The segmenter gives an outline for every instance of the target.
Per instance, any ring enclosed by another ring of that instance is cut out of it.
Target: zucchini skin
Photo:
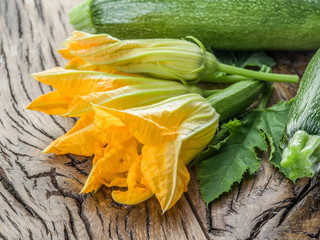
[[[95,28],[90,28],[91,33],[107,33],[122,39],[151,38],[180,38],[192,35],[200,40],[204,45],[219,49],[249,50],[262,49],[305,50],[318,49],[320,45],[320,0],[195,0],[89,0],[91,15],[91,21]],[[74,24],[78,31],[82,29]],[[72,23],[72,16],[70,22]]]
[[[318,50],[309,63],[301,80],[296,97],[290,109],[287,122],[285,134],[283,142],[285,144],[289,141],[298,130],[302,130],[311,135],[320,135],[320,50]]]
[[[265,87],[265,83],[263,81],[251,80],[247,80],[245,81],[241,81],[233,84],[226,88],[222,91],[215,94],[206,98],[212,107],[213,106],[220,115],[219,122],[222,122],[230,119],[236,116],[241,113],[253,103],[263,91]]]

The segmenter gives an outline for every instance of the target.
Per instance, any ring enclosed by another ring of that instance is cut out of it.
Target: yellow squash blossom
[[[62,56],[70,61],[65,68],[78,69],[101,69],[101,71],[106,71],[103,69],[111,69],[115,71],[138,74],[163,79],[179,80],[183,82],[210,81],[215,82],[232,81],[230,82],[250,79],[256,79],[268,81],[293,82],[297,82],[300,77],[293,75],[275,74],[250,70],[236,67],[219,62],[214,55],[206,51],[201,42],[194,38],[189,36],[194,42],[188,41],[181,39],[148,39],[126,40],[120,40],[107,34],[92,34],[76,31],[65,42],[65,48],[59,50]],[[232,75],[226,75],[222,77],[217,77],[214,73],[218,71],[224,72]]]
[[[57,67],[40,73],[32,74],[36,80],[51,86],[57,90],[43,95],[34,100],[26,109],[41,111],[48,114],[52,114],[78,117],[88,113],[92,108],[92,104],[105,106],[118,109],[123,109],[145,105],[161,101],[170,97],[193,92],[200,92],[198,88],[190,86],[185,86],[177,82],[132,76],[93,71],[75,70],[69,70]]]
[[[164,211],[172,207],[186,190],[190,177],[186,165],[205,148],[214,135],[218,124],[219,115],[204,98],[197,94],[188,94],[180,96],[176,96],[160,102],[142,107],[121,110],[100,106],[94,106],[94,114],[82,117],[73,129],[65,135],[54,141],[45,151],[59,154],[68,153],[74,153],[88,156],[94,153],[93,167],[82,191],[84,193],[98,190],[103,185],[109,186],[128,187],[125,191],[117,190],[112,192],[112,197],[117,202],[130,205],[139,203],[155,195]],[[87,126],[85,121],[92,117],[94,124]]]
[[[213,55],[198,45],[190,41],[175,39],[156,39],[120,40],[106,34],[101,34],[97,35],[76,31],[73,35],[66,40],[65,44],[66,48],[59,50],[63,57],[70,60],[65,68],[80,69],[88,67],[113,68],[121,72],[147,74],[154,77],[162,79],[179,79],[183,81],[196,80],[203,76],[211,76],[217,69],[217,60]]]

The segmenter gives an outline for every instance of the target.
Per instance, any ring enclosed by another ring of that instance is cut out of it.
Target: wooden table
[[[173,208],[162,215],[158,203],[154,198],[142,204],[130,207],[117,204],[110,198],[110,189],[104,188],[95,194],[80,195],[79,193],[91,168],[90,159],[71,155],[62,156],[44,155],[41,152],[51,141],[65,133],[75,123],[74,119],[46,115],[38,112],[28,111],[23,109],[30,101],[40,95],[52,91],[49,87],[39,83],[30,77],[31,73],[37,72],[57,66],[61,66],[65,63],[56,51],[72,30],[67,18],[67,11],[81,0],[58,1],[35,0],[0,0],[0,96],[1,102],[0,117],[0,239],[79,239],[166,239],[170,240],[189,239],[319,239],[320,211],[320,180],[318,176],[312,179],[300,179],[295,186],[265,161],[255,176],[245,176],[245,180],[239,185],[235,185],[232,191],[206,207],[200,197],[194,169],[190,168],[192,175],[189,190]],[[274,71],[302,74],[306,64],[310,58],[311,53],[272,53],[279,63]],[[296,85],[277,84],[272,103],[282,98],[291,98],[295,93]]]

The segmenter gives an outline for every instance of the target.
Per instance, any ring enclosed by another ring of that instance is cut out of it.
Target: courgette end
[[[89,33],[93,33],[91,34],[97,33],[97,31],[92,21],[91,9],[92,1],[92,0],[87,0],[74,7],[74,8],[70,10],[68,14],[69,18],[69,22],[73,25],[76,30],[83,31]]]
[[[285,168],[288,172],[287,177],[294,182],[299,178],[306,177],[311,177],[320,172],[320,136],[314,135],[310,135],[306,132],[302,130],[298,130],[289,141],[288,146],[284,150],[282,156],[281,166]]]

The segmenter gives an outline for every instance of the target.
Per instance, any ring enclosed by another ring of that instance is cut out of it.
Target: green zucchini
[[[320,51],[319,49],[308,65],[300,84],[296,97],[290,110],[284,135],[282,139],[283,148],[284,148],[282,157],[281,166],[287,169],[289,173],[289,178],[294,181],[298,178],[305,177],[311,177],[320,171]]]
[[[219,121],[222,122],[227,120],[241,113],[252,104],[263,90],[265,86],[264,82],[253,80],[245,80],[247,81],[242,81],[235,83],[219,92],[206,98],[212,107],[213,106],[220,115]]]
[[[154,38],[181,38],[192,35],[206,45],[219,49],[236,49],[240,50],[257,49],[280,49],[305,50],[316,49],[320,47],[320,0],[195,0],[87,0],[70,11],[69,15],[70,21],[76,29],[93,33],[107,33],[121,39]]]

